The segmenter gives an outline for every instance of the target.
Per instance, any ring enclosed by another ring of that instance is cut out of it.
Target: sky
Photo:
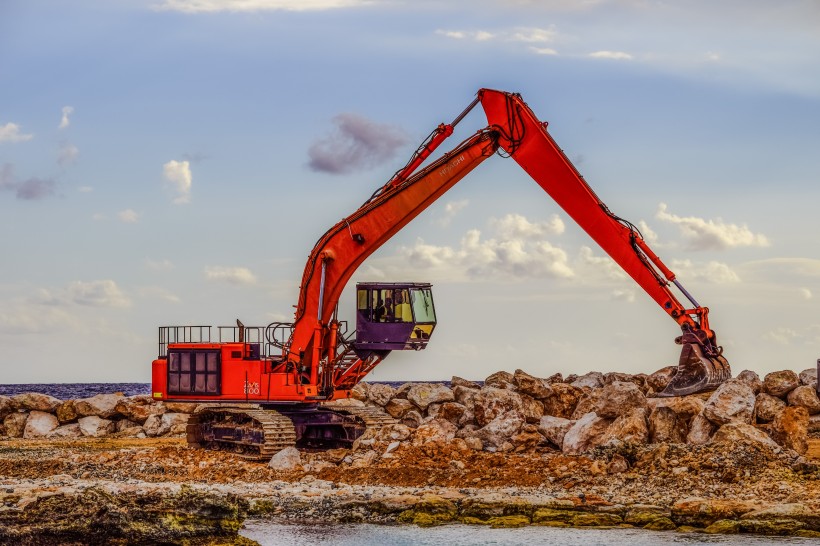
[[[483,87],[519,93],[611,211],[639,226],[647,241],[699,304],[709,308],[711,324],[735,373],[812,369],[820,353],[820,4],[812,0],[665,0],[118,0],[2,0],[0,15],[0,383],[150,382],[151,361],[158,355],[158,326],[258,324],[292,320],[305,261],[316,240],[331,226],[350,214],[403,165],[434,127],[453,120]],[[426,351],[391,354],[367,379],[373,381],[483,379],[495,371],[520,369],[540,377],[615,371],[646,374],[677,363],[679,328],[512,160],[497,156],[487,160],[363,263],[340,301],[339,316],[351,319],[355,281],[425,281],[433,284],[439,322]],[[487,124],[479,107],[463,120],[441,150],[451,148]]]

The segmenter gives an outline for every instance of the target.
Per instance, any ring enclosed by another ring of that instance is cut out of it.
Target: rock
[[[41,438],[46,436],[60,425],[57,418],[53,414],[35,410],[30,412],[24,428],[23,437],[27,439],[32,438]]]
[[[802,385],[789,392],[787,396],[788,404],[792,406],[800,406],[805,407],[810,415],[814,415],[820,413],[820,400],[814,387],[805,385]]]
[[[79,423],[72,423],[60,426],[51,431],[47,436],[49,438],[72,439],[77,439],[83,437]]]
[[[552,394],[541,401],[544,406],[544,414],[569,419],[573,414],[583,393],[582,389],[563,383],[551,383]]]
[[[415,408],[412,402],[406,399],[392,398],[384,407],[386,412],[396,419],[401,420],[407,413]]]
[[[497,416],[491,421],[481,428],[475,431],[475,436],[482,440],[485,446],[488,445],[499,448],[506,442],[510,441],[513,435],[517,434],[524,424],[525,420],[518,412],[511,410]]]
[[[359,382],[351,389],[350,393],[350,397],[357,400],[363,401],[367,401],[368,397],[369,384],[365,382]]]
[[[692,420],[690,424],[690,428],[686,438],[687,443],[695,445],[703,445],[708,443],[717,428],[714,424],[701,414],[697,414]]]
[[[131,421],[143,425],[150,416],[164,413],[166,409],[165,403],[159,402],[154,402],[151,397],[144,395],[138,395],[129,397],[119,397],[116,403],[115,408],[116,412]]]
[[[764,378],[763,383],[763,392],[773,396],[782,398],[801,384],[798,376],[793,370],[784,370],[767,374]]]
[[[629,463],[627,459],[621,455],[615,452],[607,465],[606,469],[609,474],[617,474],[627,472],[629,469]]]
[[[463,387],[469,389],[473,389],[477,390],[482,387],[476,382],[467,380],[457,376],[453,376],[450,383],[450,388],[454,390],[457,387]]]
[[[490,386],[485,386],[473,397],[473,410],[476,423],[481,427],[485,426],[498,416],[511,410],[522,413],[523,407],[522,397],[517,392]]]
[[[734,421],[751,424],[755,403],[755,396],[751,387],[746,383],[733,378],[720,385],[707,401],[703,411],[704,416],[718,426]]]
[[[412,445],[417,446],[432,442],[441,443],[450,441],[454,439],[457,429],[453,423],[444,420],[434,419],[420,425],[414,432],[412,436]]]
[[[802,371],[798,375],[801,385],[812,387],[817,389],[818,378],[817,373],[818,372],[817,368],[811,368]]]
[[[544,415],[541,419],[538,426],[538,431],[548,440],[560,449],[562,448],[565,434],[571,428],[575,422],[565,418],[548,415]]]
[[[160,422],[161,421],[160,429],[158,433],[160,435],[183,435],[186,433],[187,423],[190,417],[190,414],[182,413],[166,413],[161,416]]]
[[[705,528],[721,520],[734,520],[749,512],[759,509],[759,504],[754,501],[694,498],[690,497],[675,502],[671,509],[673,520],[680,525],[688,525],[700,528]]]
[[[750,386],[750,387],[756,396],[761,392],[763,387],[763,383],[758,374],[750,370],[745,370],[738,374],[737,379],[746,383]]]
[[[635,408],[647,408],[647,401],[645,396],[638,386],[631,382],[615,381],[602,388],[600,393],[596,399],[593,410],[598,416],[612,419],[630,412]]]
[[[437,415],[437,418],[446,420],[458,425],[460,420],[464,414],[466,410],[465,406],[456,402],[446,402],[440,405]]]
[[[779,444],[800,454],[805,454],[808,449],[808,434],[809,414],[806,408],[802,406],[789,406],[782,411],[775,419],[772,424],[771,431],[772,439]]]
[[[650,430],[647,423],[647,416],[648,410],[644,407],[634,407],[618,417],[608,426],[605,433],[600,440],[600,445],[609,446],[614,446],[626,444],[633,445],[639,445],[646,444],[649,440],[650,434]]]
[[[115,422],[115,428],[116,432],[120,432],[126,429],[136,427],[142,428],[138,423],[131,421],[127,419],[122,419]]]
[[[55,412],[57,418],[61,424],[69,423],[75,421],[79,416],[74,406],[74,400],[66,400],[58,406]]]
[[[0,395],[0,421],[6,418],[5,417],[14,412],[17,411],[17,406],[10,397],[6,396]]]
[[[513,384],[516,385],[518,392],[528,395],[537,400],[546,398],[552,394],[552,390],[547,380],[530,375],[519,369],[513,374]]]
[[[739,444],[756,444],[771,449],[775,451],[779,451],[779,447],[769,436],[752,425],[737,421],[731,421],[719,428],[712,437],[709,443],[722,444],[734,448]]]
[[[408,439],[412,435],[413,431],[408,426],[398,423],[400,424],[395,424],[387,425],[378,430],[376,438],[381,441],[391,442],[392,441],[403,441]]]
[[[62,401],[54,397],[45,394],[28,392],[30,393],[23,393],[13,396],[12,400],[15,406],[21,410],[46,412],[53,413],[62,402]]]
[[[97,438],[107,436],[115,432],[115,425],[113,421],[102,418],[96,415],[89,415],[91,416],[81,417],[78,421],[81,433],[85,436]]]
[[[598,372],[591,372],[579,377],[572,382],[571,385],[578,388],[589,388],[596,389],[604,386],[604,378],[602,373]]]
[[[197,403],[185,402],[162,402],[165,407],[167,413],[176,413],[191,414],[195,412],[198,405]],[[152,402],[155,404],[157,402]]]
[[[542,402],[531,397],[531,396],[524,394],[520,394],[521,402],[521,408],[520,413],[527,423],[536,424],[539,422],[544,413],[544,406]]]
[[[418,428],[424,421],[423,417],[417,410],[413,409],[404,414],[404,415],[401,419],[401,423],[411,428]]]
[[[651,443],[685,443],[689,431],[687,422],[683,419],[679,419],[677,414],[668,406],[658,406],[653,409],[650,414],[648,419]]]
[[[646,380],[647,385],[651,391],[657,393],[663,391],[677,372],[677,366],[667,366],[649,375]]]
[[[471,408],[473,404],[473,399],[480,389],[481,388],[472,388],[461,385],[453,387],[453,392],[455,401],[469,408]]]
[[[268,465],[272,469],[281,472],[289,472],[297,470],[301,467],[302,462],[300,452],[293,446],[287,447],[274,454]]]
[[[395,395],[395,389],[388,384],[375,383],[370,386],[368,393],[368,400],[374,404],[383,407],[387,405]]]
[[[580,454],[600,445],[600,440],[604,437],[609,426],[614,420],[600,417],[591,412],[579,418],[566,433],[563,440],[562,453],[571,455]]]
[[[426,410],[429,405],[435,403],[441,403],[455,400],[453,391],[443,384],[437,383],[419,383],[414,385],[407,391],[407,399],[422,411]]]
[[[84,417],[91,416],[95,416],[107,419],[118,415],[117,404],[121,398],[125,398],[121,395],[113,394],[99,394],[88,398],[78,399],[74,400],[74,408],[78,416]]]
[[[499,371],[493,374],[492,374],[485,379],[484,384],[485,387],[489,386],[493,386],[499,388],[505,389],[509,387],[508,386],[513,384],[513,374],[505,371]]]
[[[773,421],[785,408],[787,404],[783,400],[762,392],[756,396],[754,411],[757,422],[767,423]]]
[[[6,416],[3,423],[7,436],[13,438],[22,438],[23,436],[26,423],[29,414],[27,412],[17,411]]]

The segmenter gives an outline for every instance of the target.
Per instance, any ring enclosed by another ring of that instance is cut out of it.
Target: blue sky
[[[81,1],[7,0],[0,10],[0,382],[149,381],[160,324],[263,324],[291,318],[306,257],[318,237],[359,205],[397,170],[436,125],[454,119],[482,86],[520,93],[610,209],[640,226],[653,248],[709,314],[734,372],[811,368],[820,354],[820,226],[818,176],[820,169],[820,6],[814,1],[553,1],[161,0]],[[370,380],[482,379],[494,371],[521,369],[540,376],[601,371],[651,372],[677,362],[676,325],[598,249],[513,161],[495,157],[486,162],[363,264],[354,280],[432,281],[441,322],[426,352],[392,355],[370,375]],[[465,119],[444,150],[487,124],[479,108]],[[346,293],[339,312],[348,317],[353,299]]]

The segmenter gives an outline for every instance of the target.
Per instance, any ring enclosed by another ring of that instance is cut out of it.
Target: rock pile
[[[369,431],[354,444],[354,451],[369,448],[380,442],[390,444],[407,440],[416,446],[431,442],[448,442],[460,439],[472,449],[493,452],[522,452],[537,446],[551,447],[568,455],[586,453],[598,448],[664,443],[702,445],[707,443],[740,442],[762,445],[777,452],[786,449],[803,455],[806,451],[809,431],[820,428],[820,401],[816,391],[817,370],[807,370],[799,374],[789,370],[770,373],[761,380],[755,372],[745,371],[722,385],[712,393],[672,398],[656,397],[676,371],[670,366],[650,375],[594,372],[581,376],[539,378],[518,370],[513,373],[501,371],[490,376],[481,384],[455,377],[450,384],[408,383],[396,388],[386,384],[359,383],[348,403],[380,406],[401,423],[379,431]],[[389,444],[384,455],[391,451]]]
[[[111,436],[141,438],[184,434],[189,415],[195,408],[196,404],[156,402],[148,395],[125,396],[121,394],[100,394],[87,398],[64,401],[42,393],[23,393],[10,397],[0,395],[0,436],[29,439],[40,438],[61,438],[72,439],[84,437],[98,438]]]

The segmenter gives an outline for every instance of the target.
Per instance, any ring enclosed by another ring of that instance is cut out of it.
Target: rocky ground
[[[31,397],[9,401],[3,423],[15,436],[0,437],[0,544],[197,544],[242,543],[237,533],[246,517],[309,521],[403,522],[424,525],[458,522],[492,525],[617,526],[714,533],[747,532],[820,538],[820,445],[814,401],[808,389],[812,374],[783,374],[762,379],[747,374],[709,395],[679,399],[653,399],[649,378],[589,376],[552,382],[517,372],[487,379],[481,387],[456,378],[448,388],[412,386],[393,389],[385,385],[364,385],[350,404],[379,404],[401,422],[364,435],[352,448],[318,452],[285,450],[268,463],[249,462],[232,453],[192,450],[174,429],[184,408],[161,409],[119,397],[119,418],[110,404],[92,411],[79,401],[55,423],[35,412],[56,415],[55,410],[25,408],[36,404]],[[52,434],[56,430],[93,415],[84,435]],[[161,415],[172,413],[163,431]]]

